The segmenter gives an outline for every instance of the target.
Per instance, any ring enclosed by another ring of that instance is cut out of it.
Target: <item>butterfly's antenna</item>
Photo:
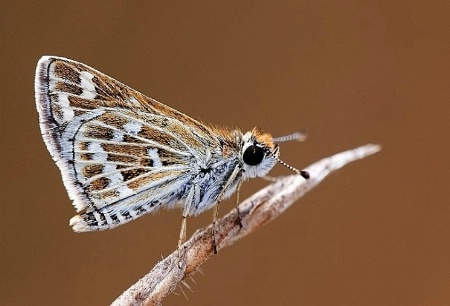
[[[300,131],[302,132],[296,132],[292,134],[275,138],[273,138],[273,141],[276,143],[291,141],[295,140],[298,141],[302,142],[306,140],[307,136],[307,133],[304,131]]]
[[[281,164],[291,170],[302,176],[303,178],[308,179],[310,178],[310,176],[309,172],[305,171],[306,170],[301,170],[301,171],[296,168],[292,166],[291,166],[278,158],[279,157],[275,156],[273,157]]]

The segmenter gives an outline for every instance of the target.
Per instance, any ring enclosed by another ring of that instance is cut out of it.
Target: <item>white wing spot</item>
[[[139,107],[140,105],[139,101],[134,97],[132,97],[127,101],[133,106]]]
[[[81,80],[81,87],[83,90],[82,94],[79,96],[88,99],[93,99],[95,98],[97,94],[96,92],[95,85],[92,80],[95,76],[86,71],[82,71],[80,72]]]
[[[113,172],[117,170],[117,166],[115,164],[111,164],[107,163],[108,164],[104,164],[103,173],[106,174]]]
[[[59,95],[58,93],[58,104],[62,113],[62,119],[61,117],[62,122],[59,122],[60,124],[64,122],[67,122],[73,119],[74,117],[74,112],[70,105],[68,98],[68,94],[64,94],[60,93]]]
[[[107,155],[105,151],[103,149],[100,143],[90,143],[88,149],[88,151],[94,153],[92,160],[99,163],[103,163],[107,161]]]
[[[127,186],[125,185],[126,186],[122,186],[118,188],[118,191],[120,195],[120,198],[125,198],[129,196],[134,194],[135,192]]]
[[[153,166],[156,167],[162,167],[162,163],[160,159],[156,147],[155,149],[149,148],[147,152],[149,157],[153,162]]]
[[[121,184],[122,182],[123,184],[123,178],[121,174],[119,173],[114,173],[106,176],[110,181],[109,186],[116,186]],[[120,189],[119,187],[119,193],[120,191],[121,187]]]
[[[118,131],[114,131],[113,134],[113,139],[112,137],[111,141],[119,142],[122,142],[123,140],[123,133]]]
[[[142,125],[141,123],[135,121],[131,121],[123,125],[123,127],[127,133],[132,134],[130,135],[135,135],[139,132],[141,131]]]

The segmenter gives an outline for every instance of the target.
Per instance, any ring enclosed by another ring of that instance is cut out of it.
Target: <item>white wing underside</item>
[[[162,203],[169,208],[179,204],[180,194],[191,178],[189,174],[195,165],[206,159],[209,153],[208,148],[218,146],[217,141],[204,126],[192,119],[137,92],[130,88],[87,66],[67,59],[54,57],[44,57],[38,62],[35,84],[37,107],[40,117],[40,126],[46,145],[61,171],[64,184],[77,211],[84,213],[70,220],[75,231],[87,231],[111,228],[134,219],[157,208]]]

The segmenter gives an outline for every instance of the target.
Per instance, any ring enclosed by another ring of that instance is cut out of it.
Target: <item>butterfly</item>
[[[106,75],[84,64],[61,57],[43,56],[37,64],[35,82],[35,95],[41,130],[45,144],[61,172],[64,184],[78,214],[69,221],[75,233],[111,229],[163,207],[167,208],[182,207],[182,226],[179,239],[179,246],[186,238],[186,216],[195,216],[215,206],[215,222],[220,201],[228,198],[239,188],[241,183],[249,178],[264,177],[278,161],[308,179],[309,175],[306,171],[300,171],[279,160],[279,142],[300,137],[296,134],[276,139],[257,128],[244,133],[237,129],[233,130],[204,124],[142,94]]]

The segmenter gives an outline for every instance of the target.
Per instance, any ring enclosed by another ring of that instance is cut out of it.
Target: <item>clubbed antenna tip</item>
[[[302,176],[303,178],[308,179],[310,178],[310,176],[309,172],[305,171],[306,170],[301,170],[301,171],[294,167],[289,165],[283,161],[278,158],[279,157],[274,156],[279,163],[291,170]]]
[[[308,179],[310,178],[310,176],[309,172],[308,172],[304,170],[300,171],[300,174],[303,178]]]

